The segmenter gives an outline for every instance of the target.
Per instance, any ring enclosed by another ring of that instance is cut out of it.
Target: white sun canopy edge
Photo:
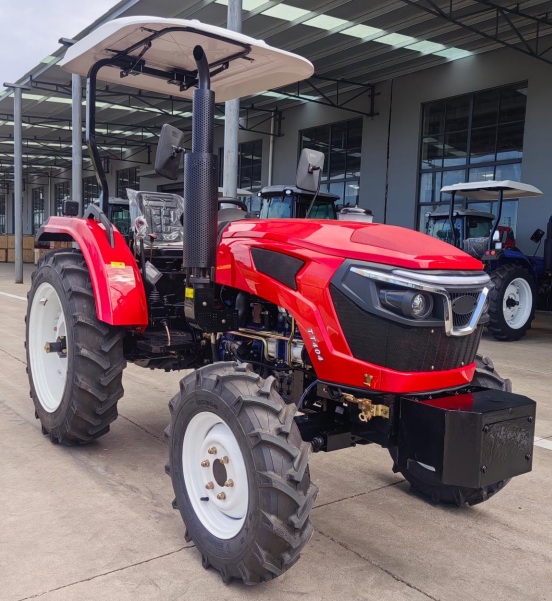
[[[201,45],[207,57],[212,72],[225,65],[225,59],[230,59],[227,68],[212,77],[211,88],[215,93],[216,103],[247,96],[300,81],[313,75],[314,69],[312,63],[303,57],[269,46],[264,41],[195,20],[171,19],[141,16],[114,19],[103,25],[69,48],[60,64],[65,71],[86,76],[93,65],[100,60],[114,57],[129,49],[128,56],[145,63],[146,68],[169,73],[176,72],[196,72],[193,50],[196,45]],[[164,78],[141,72],[140,62],[130,61],[130,74],[121,79],[121,67],[105,66],[99,71],[98,80],[179,97],[192,98],[194,86],[182,91],[178,79]],[[149,38],[152,45],[143,53]],[[164,34],[156,37],[157,33],[164,30]],[[240,53],[243,57],[235,58]]]
[[[503,199],[513,199],[542,196],[543,194],[539,189],[531,185],[509,180],[493,181],[461,183],[442,187],[440,192],[447,193],[454,193],[459,196],[469,199],[494,201],[498,199],[500,190],[503,190]]]

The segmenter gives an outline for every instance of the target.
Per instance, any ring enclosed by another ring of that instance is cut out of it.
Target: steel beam
[[[233,198],[237,197],[238,179],[238,139],[240,108],[240,98],[225,102],[225,124],[223,180],[223,196]],[[232,31],[241,32],[242,28],[242,0],[229,0],[228,7],[227,28]]]
[[[23,89],[30,89],[26,86],[18,84],[4,83],[4,87],[13,89],[14,99],[14,145],[13,149],[14,159],[14,225],[15,243],[14,247],[15,255],[15,283],[23,283],[23,163],[22,140],[22,93]]]
[[[544,50],[539,48],[539,43],[543,37],[551,36],[552,30],[552,22],[547,16],[543,18],[526,13],[519,9],[519,5],[514,8],[507,8],[489,0],[473,0],[480,8],[473,10],[454,10],[452,0],[447,8],[442,8],[433,0],[401,0],[405,3],[425,12],[471,32],[483,38],[551,65],[552,61],[544,56],[552,49],[549,44]],[[485,17],[489,19],[479,27],[469,21],[474,17]],[[506,40],[504,34],[514,36],[514,41]],[[493,26],[489,27],[489,21]]]
[[[81,77],[76,74],[72,74],[72,193],[71,198],[79,203],[79,210],[78,215],[82,218],[83,212],[82,170],[82,96]]]

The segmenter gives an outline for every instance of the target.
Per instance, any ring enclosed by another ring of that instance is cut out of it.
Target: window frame
[[[138,166],[134,166],[121,169],[116,171],[116,194],[118,198],[124,199],[128,199],[126,192],[126,188],[139,189],[139,185]],[[122,190],[121,187],[120,180],[125,172],[127,173],[126,178],[128,184]],[[131,172],[133,172],[134,177],[131,181]]]
[[[419,136],[417,168],[415,230],[424,231],[422,221],[423,207],[427,207],[427,212],[440,208],[446,209],[449,205],[449,200],[433,188],[432,201],[421,201],[421,186],[423,176],[429,174],[441,178],[439,188],[443,187],[443,175],[451,172],[464,173],[464,182],[470,182],[470,171],[477,169],[493,169],[493,178],[496,178],[497,168],[515,165],[520,165],[520,176],[523,159],[523,140],[521,148],[521,156],[516,158],[496,159],[499,150],[498,143],[500,125],[523,124],[522,138],[525,134],[526,116],[526,105],[522,119],[501,121],[502,95],[503,90],[515,88],[524,88],[528,91],[528,81],[521,81],[444,98],[437,99],[422,103],[420,107]],[[461,165],[444,166],[445,155],[443,150],[441,160],[441,166],[432,168],[423,168],[423,158],[424,140],[429,137],[443,137],[443,146],[447,135],[461,133],[467,133],[465,162]],[[495,120],[493,125],[486,124],[473,128],[474,108],[474,103],[476,95],[495,91],[499,93]],[[494,160],[472,162],[471,156],[473,132],[491,128],[495,126]],[[447,102],[466,97],[469,98],[469,108],[467,128],[450,132],[446,131]],[[425,108],[430,104],[444,103],[443,127],[439,134],[424,134],[424,118]],[[455,206],[466,208],[482,202],[458,197],[455,201]],[[489,211],[493,212],[493,204],[491,201]],[[518,204],[517,200],[507,202]]]
[[[45,187],[43,186],[33,187],[31,192],[32,198],[32,233],[35,235],[44,222],[45,212],[45,200],[44,193]],[[37,209],[37,201],[41,201],[41,208],[40,205]],[[37,216],[41,216],[38,220]],[[38,194],[40,196],[37,198]]]
[[[320,190],[330,192],[332,185],[342,185],[343,194],[340,196],[342,205],[345,205],[346,193],[346,188],[347,184],[352,185],[357,183],[356,203],[354,206],[360,205],[361,174],[362,166],[362,156],[360,158],[358,170],[358,175],[347,176],[347,157],[350,149],[348,143],[351,124],[356,123],[360,123],[360,151],[362,155],[362,147],[364,130],[364,120],[361,116],[356,118],[338,121],[327,124],[323,124],[302,129],[298,133],[298,161],[302,150],[307,146],[303,146],[303,137],[306,132],[320,130],[328,128],[328,150],[327,155],[328,159],[325,163],[324,168],[324,172],[321,178],[321,183]],[[345,166],[343,176],[335,178],[331,178],[332,168],[333,127],[344,124],[347,124],[347,142],[345,148]]]
[[[7,194],[1,193],[0,196],[0,234],[7,234]]]
[[[56,214],[58,216],[62,216],[63,212],[63,200],[67,197],[71,197],[71,184],[69,180],[65,180],[60,182],[56,182],[54,185],[54,194]],[[61,199],[60,197],[59,191],[63,189],[61,196],[63,196]]]
[[[89,186],[95,188],[97,192],[97,199],[99,196],[100,188],[96,177],[97,176],[94,175],[83,178],[82,182],[83,192],[83,210],[86,210],[92,204],[92,198],[96,198],[88,193]],[[90,198],[87,202],[87,199],[90,195]]]

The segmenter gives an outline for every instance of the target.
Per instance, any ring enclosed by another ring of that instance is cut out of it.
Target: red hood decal
[[[481,262],[451,245],[416,231],[390,225],[321,220],[287,219],[242,220],[231,223],[223,234],[223,239],[236,238],[255,238],[287,243],[328,255],[416,269],[482,270]]]

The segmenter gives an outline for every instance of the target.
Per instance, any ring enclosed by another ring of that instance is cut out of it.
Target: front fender
[[[90,275],[96,303],[97,319],[111,325],[142,328],[146,327],[148,323],[147,303],[142,279],[133,255],[119,231],[114,226],[114,248],[111,247],[106,235],[106,230],[98,221],[91,219],[64,217],[50,217],[46,224],[41,228],[37,235],[37,241],[71,239],[76,242],[85,259]]]

